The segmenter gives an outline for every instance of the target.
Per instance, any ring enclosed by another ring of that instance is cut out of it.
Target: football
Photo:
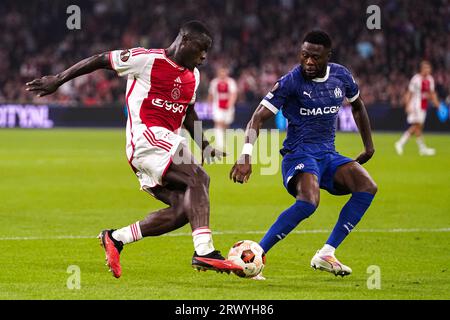
[[[265,265],[266,260],[264,251],[259,244],[253,241],[249,240],[242,240],[235,243],[230,250],[228,254],[228,259],[238,265],[243,267],[243,270],[235,272],[236,275],[240,277],[247,277],[247,278],[256,276],[261,273]]]

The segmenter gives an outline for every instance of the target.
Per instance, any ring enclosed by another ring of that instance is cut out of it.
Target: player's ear
[[[327,55],[327,59],[330,60],[332,55],[332,51],[333,50],[329,49]]]

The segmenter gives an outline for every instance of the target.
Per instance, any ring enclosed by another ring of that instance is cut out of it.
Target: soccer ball
[[[264,251],[259,244],[253,241],[249,240],[243,240],[235,243],[230,250],[228,254],[228,259],[237,265],[241,266],[244,270],[240,271],[233,272],[240,277],[253,277],[258,275],[263,269],[265,265],[265,255]]]

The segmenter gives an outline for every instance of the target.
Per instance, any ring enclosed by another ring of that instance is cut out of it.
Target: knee
[[[360,192],[366,192],[371,194],[374,195],[376,194],[378,190],[378,186],[377,185],[373,180],[369,179],[368,179],[361,188]]]
[[[304,191],[297,194],[296,199],[297,200],[303,201],[307,202],[311,204],[316,208],[318,207],[320,200],[320,193],[315,191],[316,190],[307,190],[309,191]]]
[[[368,192],[374,195],[377,193],[378,189],[378,186],[377,185],[373,180],[369,188]]]
[[[208,174],[205,172],[203,168],[199,166],[195,166],[190,176],[187,180],[186,183],[189,187],[204,186],[209,187],[210,182],[210,178]]]

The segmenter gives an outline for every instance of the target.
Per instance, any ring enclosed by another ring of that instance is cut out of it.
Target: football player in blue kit
[[[324,246],[313,257],[310,264],[314,268],[343,276],[351,274],[352,269],[335,258],[335,251],[342,242],[361,219],[369,207],[377,191],[377,186],[369,173],[361,166],[373,156],[374,150],[369,119],[357,85],[349,70],[341,65],[329,62],[331,54],[331,38],[323,31],[310,31],[305,37],[300,48],[300,65],[279,79],[272,89],[264,98],[254,113],[247,126],[244,148],[240,157],[230,172],[230,177],[234,182],[243,183],[248,181],[251,173],[251,160],[252,148],[257,138],[262,124],[280,110],[288,121],[287,136],[280,152],[283,157],[282,164],[282,173],[284,186],[295,199],[295,203],[281,214],[259,243],[266,253],[279,241],[284,238],[303,220],[311,216],[319,205],[320,189],[324,189],[334,195],[352,195],[341,211],[337,222]],[[354,159],[340,155],[335,149],[336,118],[345,98],[351,104],[353,115],[361,136],[365,150]]]

